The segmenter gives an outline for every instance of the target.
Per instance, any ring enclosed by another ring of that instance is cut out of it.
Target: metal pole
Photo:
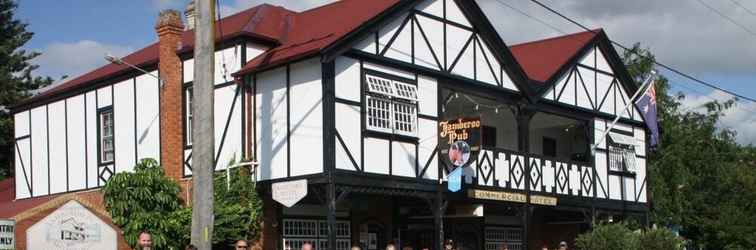
[[[638,90],[634,94],[630,99],[630,100],[622,110],[620,114],[617,115],[611,124],[603,133],[598,142],[591,146],[591,150],[590,151],[592,155],[595,154],[595,149],[603,142],[610,131],[616,124],[621,117],[626,113],[630,106],[635,104],[635,100],[639,94],[645,91],[645,89],[655,80],[653,80],[656,76],[656,71],[652,71],[648,78],[644,82]]]
[[[213,0],[195,0],[197,14],[196,19],[194,56],[194,78],[193,93],[194,97],[192,107],[194,118],[192,129],[194,141],[193,146],[193,203],[191,235],[191,243],[201,250],[212,250],[212,241],[214,218],[213,173],[215,164],[214,155],[214,121],[213,117],[214,89],[214,28],[215,8]]]

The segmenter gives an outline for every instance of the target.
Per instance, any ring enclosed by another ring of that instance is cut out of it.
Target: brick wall
[[[281,238],[278,222],[280,209],[278,203],[273,200],[270,194],[259,193],[260,197],[263,198],[263,210],[261,230],[260,237],[253,243],[253,249],[260,250],[278,250],[279,239]]]

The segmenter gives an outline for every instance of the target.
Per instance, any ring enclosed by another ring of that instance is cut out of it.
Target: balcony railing
[[[595,197],[595,173],[593,164],[584,162],[567,161],[549,157],[496,148],[484,148],[465,171],[465,183],[474,185],[488,187],[496,187],[514,190],[527,190],[546,194],[565,195],[584,197]]]

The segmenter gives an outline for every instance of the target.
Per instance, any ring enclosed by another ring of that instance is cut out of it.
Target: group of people
[[[137,241],[138,250],[151,250],[153,249],[152,245],[152,241],[151,234],[146,231],[142,231],[138,236],[138,243]],[[237,240],[232,247],[236,250],[249,250],[251,249],[248,241],[244,240]],[[191,244],[190,244],[185,247],[185,250],[197,250],[197,247]]]
[[[454,243],[452,239],[447,239],[449,240],[444,241],[444,250],[458,250]],[[301,245],[301,250],[313,250],[313,246],[310,242],[306,242]],[[568,246],[565,241],[561,241],[556,249],[557,250],[568,250]],[[385,248],[385,250],[398,250],[395,244],[391,243],[388,243]],[[509,250],[508,245],[503,243],[497,250]],[[362,250],[362,248],[358,245],[353,245],[350,250]],[[412,246],[406,246],[401,249],[404,250],[413,250]],[[286,246],[283,250],[294,250],[290,246]],[[541,250],[549,250],[549,246],[543,246]],[[425,248],[421,248],[421,250],[430,250],[426,246]],[[241,249],[237,247],[237,250],[243,250],[247,248]]]
[[[138,249],[143,250],[152,250],[152,241],[151,236],[148,232],[144,231],[138,235]],[[248,241],[244,240],[237,240],[233,246],[235,250],[251,250]],[[451,238],[444,241],[444,250],[458,250]],[[301,245],[301,250],[313,250],[313,244],[306,242]],[[557,250],[568,250],[568,246],[565,241],[561,241],[558,246]],[[395,244],[389,243],[385,248],[385,250],[398,250]],[[197,250],[196,246],[189,244],[191,245],[186,246],[185,250]],[[501,244],[499,250],[509,250],[507,244]],[[358,245],[353,245],[350,250],[362,250],[362,248]],[[401,249],[404,250],[413,250],[411,246],[406,246]],[[549,250],[549,246],[544,245],[541,250]],[[285,250],[295,250],[286,245]],[[421,248],[421,250],[429,250],[429,248]],[[458,249],[461,250],[467,250],[465,249]]]

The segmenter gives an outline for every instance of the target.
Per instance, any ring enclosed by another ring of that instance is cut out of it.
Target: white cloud
[[[736,106],[732,107],[724,112],[724,117],[721,118],[718,127],[731,129],[737,132],[736,141],[741,144],[751,144],[756,145],[756,116],[753,115],[756,113],[756,103],[744,101],[736,102]],[[716,90],[706,95],[699,95],[687,94],[685,99],[682,102],[683,110],[688,110],[702,112],[706,111],[703,105],[714,100],[722,102],[732,99],[732,95]]]
[[[133,51],[133,49],[127,46],[100,43],[100,42],[88,40],[80,40],[80,41],[69,43],[52,43],[48,45],[41,50],[41,55],[33,60],[33,63],[40,66],[35,72],[36,75],[53,77],[54,79],[58,79],[65,75],[70,79],[87,72],[95,69],[108,63],[104,58],[105,54],[109,53],[116,56],[123,56]]]
[[[334,0],[230,0],[228,4],[221,3],[219,10],[223,16],[227,16],[247,9],[265,3],[278,6],[281,6],[294,11],[301,11],[309,9],[329,3],[336,1]]]
[[[699,74],[716,73],[756,73],[756,56],[755,37],[717,15],[696,1],[668,1],[646,0],[629,1],[615,0],[569,0],[555,1],[543,0],[545,4],[591,28],[604,28],[610,38],[629,46],[636,42],[641,42],[644,47],[649,47],[659,60],[688,72]],[[528,1],[486,0],[477,0],[507,43],[512,44],[552,36],[560,34],[547,27],[504,6],[503,2],[543,20],[568,32],[582,31],[580,28]],[[750,24],[756,23],[756,18],[728,1],[705,1],[726,15],[756,31],[756,26]],[[756,2],[742,2],[752,9],[756,9]]]

